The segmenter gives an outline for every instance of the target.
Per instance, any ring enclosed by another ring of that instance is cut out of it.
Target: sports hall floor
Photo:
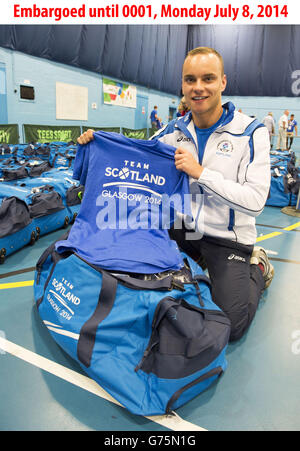
[[[202,431],[295,431],[300,429],[300,228],[300,218],[286,215],[278,208],[267,206],[257,220],[258,239],[268,252],[275,269],[275,277],[270,287],[264,294],[253,322],[248,332],[239,342],[229,345],[227,353],[228,368],[219,382],[178,410],[176,417],[136,417],[116,403],[95,383],[83,374],[81,368],[58,347],[38,317],[33,298],[33,280],[35,263],[45,248],[62,234],[61,230],[42,237],[31,247],[27,247],[8,257],[0,270],[0,431],[24,430],[29,431],[85,431],[89,430],[106,431]]]

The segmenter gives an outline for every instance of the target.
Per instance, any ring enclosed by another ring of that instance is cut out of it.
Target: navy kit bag
[[[54,339],[71,357],[77,361],[88,375],[132,413],[140,415],[157,415],[169,413],[196,396],[208,387],[225,371],[227,364],[225,356],[230,330],[230,323],[226,316],[213,302],[211,298],[209,283],[201,268],[184,255],[185,269],[177,272],[163,273],[153,278],[147,274],[146,280],[124,274],[111,273],[88,263],[71,251],[58,255],[53,244],[43,254],[37,264],[34,287],[35,299],[39,314]]]
[[[34,222],[31,216],[29,207],[26,201],[28,190],[10,185],[9,183],[2,182],[0,185],[0,264],[4,264],[5,258],[28,244],[33,245],[36,239],[36,230]]]
[[[15,196],[5,197],[2,200],[0,194],[0,264],[4,264],[5,257],[24,247],[26,244],[34,244],[36,236],[33,222],[26,202]]]

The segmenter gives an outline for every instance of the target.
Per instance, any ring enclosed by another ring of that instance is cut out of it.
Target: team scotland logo
[[[217,146],[217,154],[221,154],[223,155],[230,156],[233,150],[233,144],[228,140],[222,140]]]
[[[128,168],[125,167],[123,168],[119,171],[119,175],[120,179],[125,179],[129,176],[130,172]]]
[[[125,164],[122,168],[114,167],[116,168],[106,167],[104,176],[111,177],[122,180],[122,182],[109,182],[110,186],[111,184],[115,185],[118,184],[124,186],[129,183],[132,188],[132,183],[139,182],[143,182],[149,184],[154,184],[160,186],[164,185],[166,183],[166,179],[162,175],[154,174],[149,172],[149,163],[137,163],[125,160]],[[107,184],[102,185],[107,187]],[[141,187],[139,184],[139,188]]]

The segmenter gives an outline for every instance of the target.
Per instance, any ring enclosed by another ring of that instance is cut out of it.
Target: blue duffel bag
[[[266,204],[267,206],[282,207],[288,206],[292,206],[296,205],[297,196],[287,191],[285,187],[284,180],[283,176],[279,177],[275,177],[271,176],[271,182],[269,194]]]
[[[171,412],[196,396],[212,384],[225,371],[227,364],[225,356],[230,330],[230,323],[227,317],[212,301],[209,280],[198,265],[184,254],[185,266],[182,270],[143,276],[109,272],[86,262],[73,252],[57,253],[54,242],[42,255],[37,263],[34,287],[35,300],[40,317],[54,339],[71,357],[77,361],[86,373],[132,413],[140,415],[159,415]]]

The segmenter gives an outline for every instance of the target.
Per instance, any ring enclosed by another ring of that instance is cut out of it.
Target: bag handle
[[[91,363],[92,355],[95,343],[96,333],[100,323],[108,316],[114,304],[116,293],[118,283],[116,279],[106,272],[102,272],[102,285],[98,299],[98,303],[94,312],[90,318],[85,322],[80,331],[80,334],[77,346],[77,355],[79,360],[84,366],[89,367]]]
[[[210,280],[206,275],[202,274],[197,274],[199,275],[194,275],[194,277],[193,278],[199,282],[203,282],[207,284],[209,288],[210,287],[211,289],[211,282]]]
[[[125,286],[132,289],[141,290],[149,290],[170,291],[173,289],[179,289],[184,292],[184,287],[175,282],[172,275],[167,276],[161,279],[155,280],[147,281],[126,276],[117,275],[113,275],[114,279],[115,278]]]
[[[63,259],[69,256],[69,255],[68,251],[62,254],[58,254],[54,249],[51,254],[52,262],[52,266],[45,283],[44,285],[43,292],[42,296],[38,299],[37,298],[36,305],[38,310],[40,308],[39,307],[43,300],[45,293],[47,287],[52,277],[55,268],[58,262]],[[39,283],[42,266],[37,266],[36,269],[36,281],[37,285]],[[50,253],[45,253],[45,257],[47,258]]]
[[[223,368],[220,366],[217,367],[209,371],[198,378],[189,383],[174,393],[168,402],[166,408],[166,414],[171,414],[172,412],[172,406],[185,391],[202,382],[208,379],[213,378],[217,378],[221,376],[223,372]]]
[[[50,254],[52,255],[54,253],[55,249],[56,242],[60,241],[61,240],[66,240],[68,237],[70,231],[67,231],[58,239],[53,243],[43,252],[38,261],[36,265],[37,277],[37,283],[39,283],[39,277],[42,270],[42,267]]]

